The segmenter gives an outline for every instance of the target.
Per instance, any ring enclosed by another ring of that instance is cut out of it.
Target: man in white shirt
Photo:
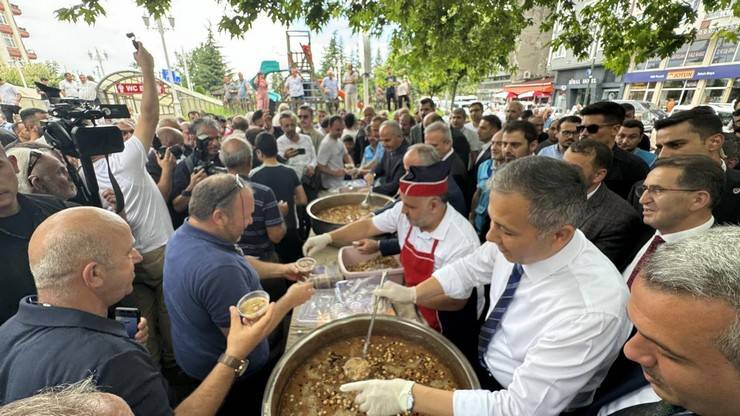
[[[450,118],[450,127],[457,130],[464,135],[470,147],[469,160],[464,160],[466,166],[470,166],[475,163],[478,155],[482,148],[482,144],[478,136],[477,131],[465,127],[467,115],[463,108],[457,108],[452,111]]]
[[[624,271],[623,278],[630,288],[645,265],[658,248],[664,244],[669,245],[704,232],[715,224],[712,210],[719,201],[724,183],[724,173],[718,164],[708,156],[677,156],[666,159],[659,159],[641,186],[637,188],[643,208],[643,222],[656,229],[655,233],[642,247]],[[625,360],[620,356],[609,375],[609,379],[616,379],[620,382],[614,391],[621,394],[615,399],[603,406],[600,414],[607,415],[625,407],[660,400],[649,385],[640,371],[629,370],[636,365]]]
[[[740,405],[740,349],[738,326],[740,312],[740,226],[721,226],[661,247],[647,264],[633,286],[627,311],[637,330],[637,334],[628,341],[624,349],[626,355],[639,364],[662,401],[628,408],[613,414],[621,416],[659,415],[666,416],[692,415],[713,416],[737,415]]]
[[[73,74],[67,72],[64,74],[64,78],[59,85],[60,93],[62,97],[71,98],[75,98],[79,97],[79,88],[78,84],[75,80]]]
[[[347,152],[343,143],[340,139],[344,128],[344,123],[342,117],[336,115],[329,118],[329,131],[320,144],[317,156],[317,170],[321,175],[321,183],[324,189],[334,189],[342,186],[343,181],[346,174],[345,164],[354,165],[351,157]]]
[[[588,405],[620,347],[629,335],[630,325],[625,312],[628,292],[615,267],[574,225],[583,211],[586,200],[585,187],[577,170],[563,162],[548,158],[526,157],[508,163],[494,175],[489,206],[491,224],[486,243],[474,252],[434,272],[433,276],[414,288],[407,288],[389,282],[375,292],[396,302],[411,302],[430,307],[467,296],[475,285],[490,284],[492,306],[478,338],[480,364],[493,376],[481,379],[489,390],[470,390],[444,391],[401,380],[370,380],[344,385],[341,390],[361,393],[354,399],[363,410],[376,415],[393,414],[409,410],[430,415],[554,415]]]
[[[284,133],[283,135],[277,138],[278,154],[287,160],[287,166],[295,171],[299,179],[306,177],[313,177],[315,174],[316,162],[317,164],[316,155],[311,139],[308,135],[297,133],[295,116],[289,112],[285,112],[280,114],[280,126]]]
[[[93,82],[89,81],[86,75],[80,73],[79,78],[80,81],[78,87],[79,94],[79,98],[83,100],[92,101],[97,98],[97,85]]]
[[[153,70],[153,59],[149,52],[139,42],[139,48],[134,56],[142,71],[144,87],[140,109],[140,116],[132,135],[125,140],[123,152],[109,155],[110,168],[123,193],[125,217],[131,228],[135,241],[135,247],[142,255],[143,261],[136,265],[133,293],[122,301],[122,305],[137,307],[148,321],[150,330],[147,348],[152,356],[154,363],[158,365],[160,358],[164,358],[164,366],[174,365],[168,317],[163,298],[162,285],[164,254],[167,241],[174,231],[165,201],[156,184],[145,168],[148,153],[153,140],[159,116],[159,109],[156,85]],[[108,173],[108,167],[104,156],[93,158],[97,182],[101,188],[112,188]]]
[[[290,107],[292,112],[297,112],[303,101],[305,93],[304,91],[303,80],[297,67],[293,66],[291,69],[291,75],[285,79],[285,85],[290,101]]]
[[[5,79],[0,78],[0,102],[3,114],[8,122],[13,123],[13,115],[18,113],[20,109],[19,103],[21,99],[21,95],[15,87],[4,80]]]
[[[400,181],[399,186],[401,202],[373,217],[351,223],[335,231],[310,238],[304,245],[305,254],[311,255],[332,243],[340,246],[352,244],[359,246],[364,242],[358,240],[378,236],[385,233],[397,233],[400,247],[400,261],[404,271],[404,282],[412,287],[422,283],[435,271],[474,250],[479,246],[477,235],[471,224],[447,202],[449,167],[445,162],[439,161],[427,166],[410,166],[407,173]],[[421,307],[420,311],[429,325],[446,336],[468,356],[474,359],[476,346],[477,297],[471,299],[469,294],[458,299],[452,299],[441,308],[429,308]],[[456,312],[442,312],[437,309],[464,309]]]

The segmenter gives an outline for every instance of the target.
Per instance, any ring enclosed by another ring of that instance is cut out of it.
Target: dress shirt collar
[[[440,223],[435,229],[430,232],[426,232],[419,229],[418,237],[424,239],[443,240],[446,236],[455,211],[453,207],[448,203],[446,207],[445,215]]]
[[[454,149],[452,147],[448,152],[442,159],[442,160],[446,160],[454,153]]]
[[[478,154],[476,160],[477,161],[479,161],[483,156],[486,152],[490,151],[491,141],[490,141],[486,143],[483,143],[481,149]]]
[[[82,327],[93,331],[105,333],[125,338],[129,338],[123,325],[117,321],[79,310],[59,307],[37,303],[37,296],[27,296],[20,300],[19,310],[15,318],[27,325],[42,327]]]
[[[595,189],[587,194],[587,200],[588,200],[599,190],[602,185],[600,182]]]
[[[585,244],[586,238],[582,232],[576,229],[576,230],[570,241],[559,251],[552,256],[546,259],[538,261],[534,263],[522,265],[527,276],[533,279],[542,279],[554,274],[564,267],[573,262],[573,261],[582,250]]]
[[[660,235],[664,239],[666,243],[670,243],[682,240],[695,235],[699,233],[709,229],[714,225],[714,218],[712,215],[709,220],[702,224],[696,227],[689,229],[673,233],[667,234],[663,234],[659,231],[656,230],[655,235]]]

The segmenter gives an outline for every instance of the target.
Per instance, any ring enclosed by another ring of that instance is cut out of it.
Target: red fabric
[[[431,253],[423,253],[419,251],[410,243],[409,238],[413,226],[409,226],[409,230],[406,236],[404,244],[400,256],[400,261],[404,271],[404,279],[407,286],[413,287],[429,278],[434,271],[434,254],[439,240],[435,240],[433,244]],[[436,310],[431,309],[419,306],[419,310],[429,325],[437,331],[441,331],[441,327]]]
[[[399,189],[402,194],[409,196],[418,196],[420,197],[437,196],[441,195],[447,192],[448,188],[448,180],[446,177],[444,180],[433,183],[424,183],[412,182],[401,180],[399,184]]]
[[[645,264],[652,256],[660,245],[666,241],[658,235],[656,235],[653,239],[645,252],[636,265],[629,277],[627,284],[630,290],[634,280],[637,276],[641,269]]]

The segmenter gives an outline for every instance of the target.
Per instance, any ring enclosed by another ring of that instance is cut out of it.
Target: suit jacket
[[[621,272],[627,266],[641,246],[642,236],[647,230],[636,210],[626,201],[602,183],[593,195],[588,199],[586,212],[580,219],[577,226],[593,244],[597,246],[612,262]]]
[[[658,402],[643,404],[629,407],[612,414],[611,416],[696,416],[695,413],[676,406],[671,405],[663,401]]]
[[[374,169],[377,178],[382,178],[382,184],[374,186],[373,191],[382,194],[393,197],[398,190],[400,179],[405,173],[403,162],[403,157],[409,146],[405,141],[402,141],[400,146],[395,150],[391,152],[385,151],[381,160]]]
[[[636,181],[644,180],[647,175],[649,170],[645,163],[637,156],[629,152],[623,150],[615,145],[612,150],[613,158],[612,166],[608,171],[607,176],[604,182],[611,190],[626,200],[629,200],[631,194],[630,189]]]
[[[423,132],[423,128],[421,123],[418,123],[413,126],[412,127],[410,131],[410,138],[411,140],[409,144],[413,144],[424,143]]]
[[[715,224],[723,224],[740,225],[740,171],[732,169],[728,169],[725,173],[725,186],[718,205],[713,210],[713,215],[715,219]],[[632,188],[629,201],[642,217],[642,206],[636,193],[637,187],[642,186],[644,181],[641,180],[635,183]]]

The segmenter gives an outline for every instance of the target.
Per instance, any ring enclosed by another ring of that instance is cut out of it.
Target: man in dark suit
[[[380,162],[375,168],[374,172],[380,183],[373,186],[373,191],[379,193],[389,196],[394,196],[398,190],[400,178],[404,175],[403,158],[408,146],[407,142],[403,138],[401,127],[396,121],[389,120],[382,123],[379,130],[380,142],[384,150],[383,156]]]
[[[463,192],[466,201],[470,201],[472,195],[468,192],[467,181],[467,171],[466,166],[458,154],[454,151],[452,133],[450,127],[445,123],[441,121],[435,121],[425,126],[424,137],[425,143],[430,145],[435,148],[440,157],[450,165],[450,173],[452,177]],[[425,125],[427,120],[425,119]]]
[[[582,125],[580,127],[580,139],[592,139],[604,143],[612,151],[613,159],[612,166],[604,182],[608,188],[626,200],[629,198],[630,190],[634,183],[645,178],[649,170],[645,163],[639,157],[616,146],[616,136],[625,118],[625,111],[623,107],[616,103],[608,101],[604,101],[588,105],[581,110]]]
[[[491,155],[490,148],[493,136],[502,128],[502,122],[497,116],[488,114],[482,117],[478,125],[477,131],[482,147],[476,158],[475,162],[469,174],[475,180],[479,167],[487,160],[491,160]]]
[[[588,139],[573,143],[564,154],[565,161],[581,169],[587,188],[587,209],[576,225],[586,236],[593,243],[609,258],[619,270],[623,271],[636,252],[642,240],[637,237],[643,235],[646,228],[638,214],[629,203],[610,190],[603,182],[612,163],[612,155],[608,147],[602,143]]]
[[[725,185],[719,202],[713,209],[714,220],[718,224],[740,224],[740,171],[727,168],[723,160],[721,151],[725,138],[722,132],[722,124],[721,120],[710,107],[700,106],[690,110],[679,112],[668,118],[656,121],[654,125],[656,132],[656,142],[659,152],[659,159],[682,155],[703,155],[711,158],[721,165],[725,173]],[[634,185],[629,201],[642,213],[642,205],[634,190],[643,185],[642,180]]]
[[[434,101],[430,98],[425,98],[420,101],[419,115],[422,121],[423,121],[428,114],[435,113],[436,109],[436,105]],[[418,123],[412,127],[410,133],[411,144],[424,143],[424,130],[425,126],[421,123]]]
[[[628,358],[638,363],[647,376],[653,391],[661,401],[624,408],[604,408],[605,412],[618,411],[612,416],[664,416],[693,415],[714,416],[737,415],[740,407],[740,344],[737,339],[740,296],[740,227],[732,226],[715,228],[677,242],[666,244],[659,248],[647,263],[633,286],[628,306],[628,312],[637,332],[625,345],[624,352]]]

